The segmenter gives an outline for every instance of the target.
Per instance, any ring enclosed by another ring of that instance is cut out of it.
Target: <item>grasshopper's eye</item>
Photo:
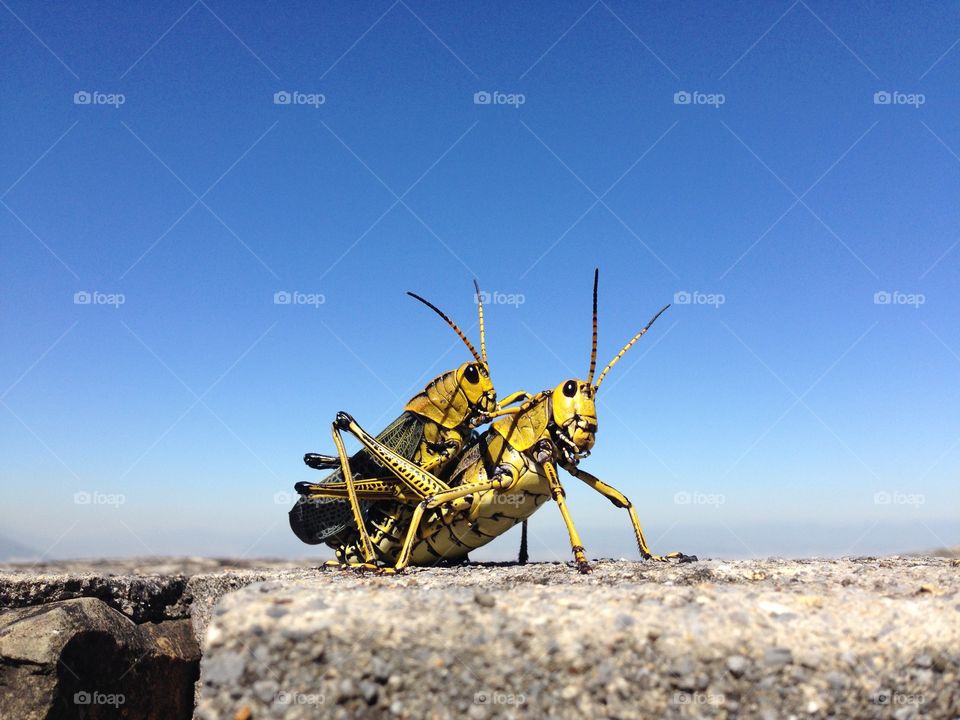
[[[577,391],[577,383],[573,380],[569,380],[563,385],[562,391],[564,395],[571,398],[575,396]]]
[[[479,374],[478,369],[476,365],[471,364],[465,369],[464,376],[467,381],[472,384],[475,384],[479,382]]]

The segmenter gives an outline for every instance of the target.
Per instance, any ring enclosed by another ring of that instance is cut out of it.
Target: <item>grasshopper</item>
[[[427,472],[440,472],[457,457],[477,426],[500,408],[526,398],[526,393],[514,393],[499,406],[490,377],[486,351],[483,307],[479,287],[475,280],[480,332],[480,354],[456,324],[436,306],[414,292],[407,293],[433,310],[455,331],[473,356],[473,360],[437,377],[407,403],[402,414],[375,438],[379,443]],[[318,483],[297,483],[295,489],[301,496],[289,514],[291,528],[300,539],[309,544],[327,543],[336,549],[342,547],[345,534],[354,539],[364,563],[372,563],[382,535],[391,529],[374,522],[375,533],[372,539],[367,527],[376,500],[394,499],[389,489],[396,481],[389,465],[381,464],[366,448],[347,458],[341,433],[346,431],[356,435],[357,429],[344,422],[340,413],[331,428],[337,455],[306,453],[303,461],[313,469],[335,469],[332,473]],[[374,486],[384,491],[370,494]],[[343,561],[343,554],[338,551],[338,558]]]
[[[400,483],[389,488],[395,503],[378,522],[391,530],[381,536],[380,556],[396,559],[391,568],[360,562],[356,537],[340,548],[338,555],[354,558],[354,563],[388,572],[400,572],[408,565],[433,565],[442,560],[454,562],[464,559],[467,553],[486,544],[530,516],[551,497],[557,504],[567,528],[576,565],[582,573],[591,569],[568,508],[557,470],[559,466],[607,498],[617,507],[627,509],[642,558],[661,562],[673,557],[685,562],[696,558],[673,552],[665,556],[654,555],[648,546],[634,506],[622,493],[577,466],[593,447],[598,426],[595,397],[607,373],[647,331],[669,305],[658,311],[642,330],[629,341],[594,381],[597,350],[597,293],[598,275],[595,271],[593,294],[593,339],[588,379],[568,379],[554,387],[524,398],[519,406],[499,409],[490,415],[500,417],[466,446],[456,467],[442,479],[368,435],[347,413],[338,413],[338,422],[358,438],[366,450],[382,464],[391,467]],[[386,497],[382,483],[357,482],[358,496],[377,500]]]

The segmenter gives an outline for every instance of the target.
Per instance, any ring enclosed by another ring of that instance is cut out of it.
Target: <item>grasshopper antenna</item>
[[[659,310],[641,331],[628,342],[623,348],[606,367],[601,373],[594,388],[595,392],[598,389],[608,371],[617,363],[620,359],[647,331],[652,325],[670,306],[670,303]]]
[[[476,293],[476,301],[478,306],[480,339],[481,353],[484,364],[488,364],[485,343],[485,336],[484,315],[482,295],[479,286],[478,281],[474,278],[474,285]]]
[[[407,291],[408,295],[421,302],[431,309],[436,313],[454,330],[470,351],[477,362],[485,364],[485,362],[477,352],[475,348],[466,336],[456,324],[449,317],[433,304],[417,294]]]
[[[595,268],[593,291],[592,320],[592,346],[590,364],[587,380],[587,385],[591,385],[596,367],[597,348],[598,340],[598,281],[599,269]]]

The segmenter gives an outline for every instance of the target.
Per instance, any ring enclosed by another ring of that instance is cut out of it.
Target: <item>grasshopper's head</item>
[[[455,427],[465,422],[476,423],[482,417],[497,410],[497,395],[492,383],[486,353],[482,294],[476,281],[474,281],[478,308],[481,349],[479,353],[457,324],[437,307],[412,291],[407,293],[433,310],[455,331],[473,356],[473,360],[463,364],[456,369],[443,374],[433,381],[425,391],[433,407],[429,408],[423,403],[417,403],[416,398],[408,404],[407,409],[415,409],[448,427]]]
[[[588,454],[594,445],[598,424],[595,403],[595,388],[589,382],[578,379],[570,379],[556,386],[551,394],[552,417],[551,434],[556,444],[567,457],[569,461],[577,461],[579,457]]]
[[[630,340],[601,373],[595,384],[593,380],[596,367],[597,341],[597,299],[598,271],[595,271],[593,294],[593,325],[591,358],[587,380],[569,379],[557,385],[550,394],[552,415],[549,427],[552,438],[569,463],[575,464],[589,453],[594,445],[598,424],[595,400],[599,387],[607,373],[670,305],[663,307],[637,335]]]
[[[455,372],[456,383],[468,400],[470,407],[481,413],[492,413],[497,407],[497,397],[495,389],[490,378],[489,368],[485,362],[470,361],[461,365]]]

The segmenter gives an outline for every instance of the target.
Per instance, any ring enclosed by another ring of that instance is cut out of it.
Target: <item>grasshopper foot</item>
[[[585,560],[581,560],[576,562],[578,572],[582,574],[587,574],[592,573],[593,569],[589,562]]]

